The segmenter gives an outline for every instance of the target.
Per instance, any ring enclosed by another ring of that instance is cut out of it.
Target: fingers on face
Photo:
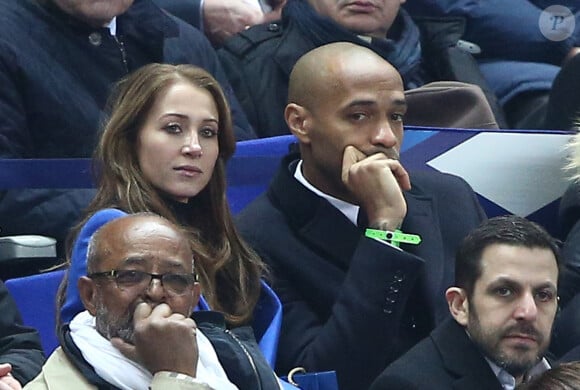
[[[370,156],[360,159],[356,152],[351,150],[345,151],[345,156],[343,163],[342,179],[344,183],[349,184],[352,178],[361,175],[365,175],[368,177],[378,177],[390,172],[398,183],[401,190],[406,191],[411,189],[410,179],[408,173],[399,160],[389,158],[383,153],[374,154]]]
[[[350,145],[345,148],[343,155],[342,166],[342,178],[344,182],[348,182],[349,175],[352,167],[356,164],[366,159],[367,157],[363,152],[351,145]]]

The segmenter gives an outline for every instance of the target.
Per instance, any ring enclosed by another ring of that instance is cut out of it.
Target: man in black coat
[[[559,270],[559,250],[556,242],[541,226],[516,216],[501,216],[486,221],[469,235],[458,250],[455,269],[456,283],[446,291],[446,297],[453,319],[449,319],[432,332],[428,337],[387,368],[371,386],[371,390],[455,389],[474,390],[512,389],[517,385],[550,368],[544,354],[550,342],[551,331],[558,304],[557,299],[557,286]]]
[[[31,328],[24,326],[16,305],[2,281],[0,281],[0,321],[0,389],[4,389],[8,386],[15,386],[15,381],[22,386],[34,378],[40,371],[45,359],[43,351],[40,343],[40,339],[37,331]]]
[[[283,322],[276,369],[281,374],[296,366],[304,366],[307,371],[336,370],[341,390],[367,388],[375,377],[392,361],[428,334],[433,327],[449,315],[442,293],[453,281],[453,252],[465,235],[485,218],[475,194],[466,182],[455,176],[434,172],[425,172],[408,175],[398,158],[403,132],[402,120],[406,110],[402,81],[395,68],[369,49],[349,43],[342,42],[319,47],[300,59],[291,74],[289,100],[285,115],[289,127],[299,140],[301,155],[289,155],[283,162],[268,191],[242,212],[238,220],[241,233],[273,269],[273,287],[280,297],[284,308]],[[366,230],[357,228],[357,220],[362,228],[371,227],[386,235],[398,233],[390,242],[367,237]],[[420,244],[399,243],[399,231],[420,235]]]

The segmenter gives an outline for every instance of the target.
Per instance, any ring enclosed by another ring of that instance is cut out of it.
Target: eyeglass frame
[[[193,276],[193,282],[187,287],[191,287],[198,282],[198,275],[196,272],[188,273],[167,273],[159,274],[151,273],[139,270],[112,269],[113,270],[99,272],[95,272],[88,274],[87,273],[87,277],[92,279],[99,278],[104,278],[115,281],[115,285],[119,290],[124,291],[131,289],[131,287],[120,287],[117,280],[117,276],[119,272],[137,272],[146,275],[150,277],[146,290],[150,287],[151,283],[154,279],[158,280],[163,288],[169,293],[174,295],[179,296],[185,295],[187,291],[180,293],[174,291],[166,288],[163,282],[163,278],[168,275]]]

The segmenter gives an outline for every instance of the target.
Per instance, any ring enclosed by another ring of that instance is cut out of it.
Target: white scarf
[[[87,311],[83,311],[75,316],[70,324],[71,336],[74,342],[81,352],[84,358],[94,369],[99,376],[109,383],[123,390],[148,390],[153,377],[147,369],[126,357],[105,338],[98,333],[95,326],[95,318]],[[238,390],[236,386],[229,381],[226,374],[218,360],[215,350],[205,335],[198,328],[196,332],[199,354],[197,368],[196,382],[207,384],[213,388],[222,390]]]

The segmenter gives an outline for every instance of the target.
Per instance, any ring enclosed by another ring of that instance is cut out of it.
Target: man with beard
[[[465,239],[456,255],[456,284],[445,292],[452,318],[434,330],[431,335],[386,369],[371,387],[371,390],[394,389],[455,389],[476,390],[511,389],[550,368],[549,364],[543,356],[550,342],[551,331],[558,304],[557,299],[557,286],[559,270],[559,251],[557,243],[543,228],[523,218],[515,216],[501,216],[486,221]]]
[[[284,311],[277,363],[277,372],[282,373],[301,365],[308,371],[336,370],[341,390],[365,389],[387,365],[424,337],[449,314],[443,293],[453,281],[453,252],[462,239],[485,218],[472,188],[460,178],[434,171],[408,174],[398,157],[403,137],[403,117],[407,109],[401,77],[394,67],[368,48],[340,41],[314,49],[298,61],[290,76],[289,102],[285,111],[286,122],[299,142],[300,154],[291,154],[284,159],[267,192],[242,211],[238,220],[241,233],[273,270],[273,287],[281,299]],[[402,233],[418,235],[413,243],[399,242]],[[373,238],[375,233],[385,238],[385,242]]]
[[[67,388],[74,389],[181,389],[185,390],[238,389],[228,379],[209,340],[204,336],[190,316],[199,299],[200,287],[196,280],[192,250],[186,233],[161,217],[151,214],[134,214],[108,222],[92,236],[87,257],[88,276],[79,278],[78,287],[86,311],[79,313],[61,333],[61,346],[49,358],[38,377],[27,385],[26,389]]]

